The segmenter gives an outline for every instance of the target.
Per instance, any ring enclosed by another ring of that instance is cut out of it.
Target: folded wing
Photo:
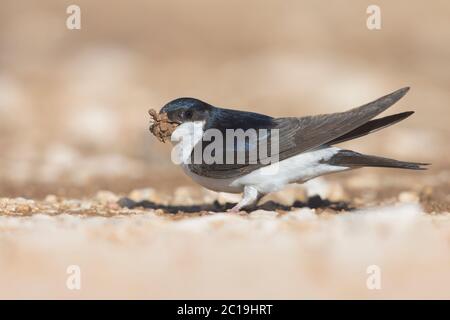
[[[340,142],[358,137],[367,134],[391,123],[397,122],[406,117],[406,114],[384,121],[370,122],[370,120],[391,106],[405,95],[410,88],[406,87],[364,105],[345,112],[296,118],[295,117],[279,118],[275,119],[261,115],[264,125],[257,128],[278,129],[278,138],[274,142],[274,135],[265,135],[259,140],[259,144],[270,143],[278,143],[279,147],[277,156],[278,162],[293,156],[322,146]],[[267,158],[258,157],[258,163],[206,164],[189,164],[190,171],[202,176],[221,179],[239,177],[267,164]],[[240,129],[245,123],[245,128],[252,128],[252,123],[259,123],[258,114],[242,112],[239,119],[224,112],[221,122],[228,124],[222,128]],[[249,152],[254,146],[246,144],[245,150],[227,150],[225,143],[223,153],[232,152],[238,153],[243,152]],[[221,127],[219,123],[213,127]],[[364,127],[365,123],[369,125]]]

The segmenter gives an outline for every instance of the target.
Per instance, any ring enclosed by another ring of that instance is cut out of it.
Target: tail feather
[[[426,170],[425,166],[430,164],[426,163],[421,163],[400,161],[392,159],[381,157],[361,154],[350,150],[341,150],[330,158],[326,163],[332,165],[350,167],[376,167],[395,168],[417,170]]]
[[[401,121],[412,115],[415,111],[409,111],[392,115],[373,120],[372,120],[341,136],[336,138],[327,144],[331,145],[339,143],[361,137],[377,131]]]

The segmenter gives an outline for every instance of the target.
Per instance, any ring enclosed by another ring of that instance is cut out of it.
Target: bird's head
[[[159,114],[166,114],[169,121],[180,124],[187,122],[206,121],[209,116],[212,106],[200,100],[192,98],[178,98],[168,103],[160,110]]]

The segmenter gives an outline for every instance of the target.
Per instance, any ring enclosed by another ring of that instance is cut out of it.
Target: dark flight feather
[[[370,121],[363,125],[327,143],[330,145],[338,144],[343,142],[361,137],[375,132],[392,125],[405,119],[414,113],[413,111],[405,112],[388,116]]]
[[[280,130],[280,160],[288,158],[292,156],[321,146],[327,144],[334,139],[343,135],[361,126],[388,108],[404,96],[410,88],[403,88],[360,107],[355,108],[345,112],[297,118],[279,118],[275,120],[278,124],[277,128]]]

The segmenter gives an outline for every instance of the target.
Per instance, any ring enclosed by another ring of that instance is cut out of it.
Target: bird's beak
[[[149,131],[159,140],[164,143],[170,139],[171,135],[176,128],[179,124],[178,122],[174,122],[169,120],[166,113],[157,113],[155,110],[151,109],[149,110],[150,120],[150,126]]]

